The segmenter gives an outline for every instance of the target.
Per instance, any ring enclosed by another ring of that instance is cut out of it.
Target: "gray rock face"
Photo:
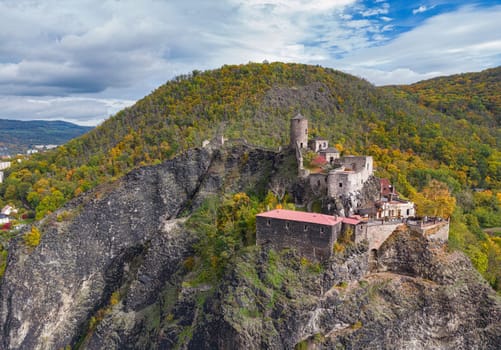
[[[270,259],[269,253],[258,252],[244,256],[206,308],[207,313],[218,317],[209,317],[200,323],[188,348],[253,349],[292,349],[297,348],[324,349],[499,349],[501,342],[501,300],[472,267],[468,259],[460,253],[448,254],[443,248],[415,233],[405,230],[396,233],[381,247],[378,259],[380,270],[372,274],[367,270],[367,246],[353,246],[334,258],[322,273],[312,271],[310,267],[299,263],[300,258],[290,253],[283,253],[280,259]],[[275,275],[277,270],[285,277],[277,283],[270,275]],[[249,272],[254,267],[255,276]]]
[[[192,150],[173,160],[157,166],[141,168],[130,173],[116,183],[102,186],[68,204],[41,224],[42,238],[40,245],[33,249],[27,249],[20,238],[10,252],[7,269],[0,288],[0,349],[55,349],[75,344],[85,338],[91,317],[99,319],[108,314],[112,293],[119,290],[124,297],[117,308],[121,316],[116,323],[105,316],[89,344],[89,348],[122,348],[121,335],[141,329],[141,319],[136,313],[158,300],[160,290],[173,279],[172,275],[190,251],[195,237],[184,229],[178,216],[191,212],[207,195],[237,190],[256,189],[269,181],[270,170],[275,166],[276,154],[240,146],[221,150]],[[57,216],[70,218],[60,222]]]

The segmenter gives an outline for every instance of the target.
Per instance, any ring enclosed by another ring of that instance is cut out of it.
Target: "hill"
[[[468,73],[436,78],[419,82],[408,86],[400,86],[396,87],[407,94],[407,97],[418,103],[459,119],[464,119],[475,124],[495,128],[499,128],[501,124],[501,96],[499,93],[501,90],[501,67],[489,69],[476,73]]]
[[[415,96],[433,97],[431,90],[414,86],[377,88],[365,81],[341,72],[317,66],[278,63],[252,64],[224,66],[219,69],[203,72],[196,71],[169,81],[131,107],[121,111],[98,127],[53,152],[35,156],[30,160],[14,166],[7,172],[5,182],[0,188],[0,204],[11,202],[36,211],[37,218],[41,218],[61,206],[64,202],[101,183],[119,178],[135,167],[163,162],[219,134],[227,138],[245,138],[250,144],[275,148],[288,143],[289,119],[299,111],[310,120],[310,135],[326,137],[345,154],[371,154],[374,158],[378,176],[389,178],[403,196],[412,198],[433,179],[446,183],[459,204],[451,225],[451,247],[464,250],[493,286],[501,285],[499,254],[501,242],[496,243],[482,232],[482,228],[501,226],[500,191],[501,185],[501,135],[498,119],[493,117],[500,107],[499,100],[493,97],[486,112],[468,109],[468,118],[463,118],[451,112],[454,102],[442,112]],[[483,91],[494,97],[501,95],[498,80],[489,78],[484,83]],[[453,85],[445,78],[440,78],[441,86]],[[436,98],[441,99],[441,90],[437,90]],[[485,76],[494,76],[488,70]]]
[[[61,145],[76,137],[80,136],[93,128],[85,127],[62,121],[27,121],[0,119],[0,148],[5,155],[10,154],[25,153],[25,151],[34,145],[46,145],[50,144]]]

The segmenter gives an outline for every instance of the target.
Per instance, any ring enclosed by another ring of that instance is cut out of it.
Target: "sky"
[[[275,61],[317,64],[346,72],[365,79],[376,85],[407,84],[437,76],[479,71],[501,65],[501,1],[452,1],[432,0],[410,1],[372,0],[181,0],[0,0],[0,118],[28,120],[36,119],[69,121],[81,125],[95,125],[153,91],[157,87],[176,76],[196,70],[214,69],[226,64],[244,64],[250,62]]]

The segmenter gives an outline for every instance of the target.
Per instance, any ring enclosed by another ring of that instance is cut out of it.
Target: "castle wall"
[[[444,242],[448,242],[449,230],[449,221],[440,221],[434,224],[416,225],[408,224],[411,229],[420,233],[430,240],[436,240]]]
[[[319,173],[317,174],[310,174],[308,178],[310,186],[310,187],[314,193],[319,195],[322,194],[322,195],[327,194],[328,189],[328,176],[325,174]]]
[[[372,175],[373,171],[373,160],[371,156],[346,156],[341,158],[340,157],[341,164],[346,168],[350,169],[354,172],[360,174],[361,180],[365,182]]]
[[[342,229],[344,233],[347,230],[352,230],[352,239],[355,243],[359,243],[366,239],[367,239],[367,224],[365,223],[353,224],[343,223]]]
[[[272,247],[277,250],[281,250],[285,248],[294,248],[302,255],[307,257],[312,260],[321,260],[329,258],[332,253],[333,245],[339,235],[342,226],[340,221],[336,224],[331,226],[287,220],[256,216],[256,243],[259,245],[267,245]]]
[[[343,170],[333,170],[329,172],[328,181],[328,196],[335,197],[347,194],[351,192],[359,191],[363,188],[363,184],[369,179],[373,172],[373,159],[369,156],[349,156],[340,158],[340,162]]]
[[[363,186],[363,182],[361,174],[357,173],[348,172],[340,171],[330,171],[328,177],[328,196],[334,197],[356,191],[361,190]]]
[[[379,249],[381,245],[395,230],[398,226],[403,224],[400,222],[395,223],[386,223],[382,224],[380,223],[369,224],[367,228],[367,239],[369,243],[369,250],[375,249]]]

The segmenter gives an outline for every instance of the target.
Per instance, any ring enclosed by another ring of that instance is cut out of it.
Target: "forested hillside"
[[[43,145],[52,144],[58,145],[63,144],[74,138],[80,136],[93,128],[81,126],[62,121],[25,121],[4,119],[0,119],[0,148],[5,148],[4,153],[13,155],[19,153],[25,153],[27,149],[35,145]]]
[[[465,119],[472,123],[489,127],[499,128],[501,121],[501,96],[499,92],[501,91],[501,67],[498,67],[477,73],[469,73],[437,78],[420,82],[410,85],[397,87],[397,89],[406,92],[408,97],[420,104],[430,107],[448,115],[454,116],[457,119]]]
[[[49,154],[36,156],[12,168],[0,190],[1,203],[13,202],[36,211],[37,219],[42,217],[68,200],[102,182],[119,177],[134,167],[161,162],[220,133],[227,138],[245,138],[249,143],[270,147],[288,144],[289,119],[299,111],[310,120],[310,134],[328,138],[344,153],[374,155],[378,175],[390,178],[404,196],[412,198],[434,179],[446,184],[457,200],[458,206],[453,219],[451,246],[465,250],[494,287],[501,283],[501,250],[499,237],[488,237],[481,228],[501,226],[500,197],[501,179],[500,130],[499,119],[500,103],[499,69],[471,75],[437,79],[409,86],[377,88],[367,82],[341,72],[317,66],[278,63],[266,64],[228,66],[205,72],[196,71],[168,82],[134,105],[120,112],[92,131]],[[477,96],[466,95],[478,90]],[[486,191],[474,192],[480,188]]]

